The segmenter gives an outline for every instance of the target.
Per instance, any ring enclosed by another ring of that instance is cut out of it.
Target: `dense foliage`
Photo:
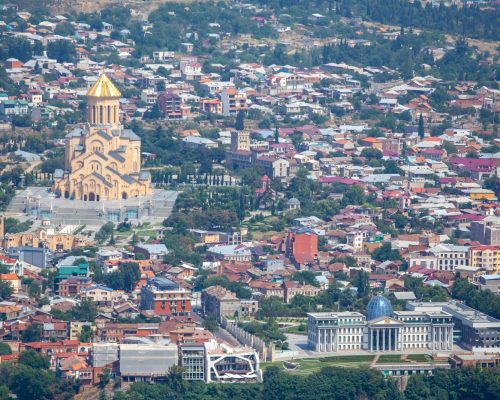
[[[478,290],[476,286],[470,283],[465,279],[457,277],[452,286],[452,296],[457,299],[464,301],[466,305],[478,310],[498,319],[500,318],[500,297],[489,290]]]
[[[433,376],[425,376],[415,375],[410,377],[405,393],[399,391],[395,381],[385,379],[381,373],[373,370],[326,367],[316,373],[302,376],[289,374],[276,367],[268,367],[264,374],[264,381],[262,385],[254,384],[241,385],[237,384],[215,384],[205,385],[199,382],[188,383],[181,380],[181,372],[170,373],[166,384],[150,385],[143,383],[133,384],[128,392],[115,394],[114,400],[175,400],[179,399],[202,400],[214,399],[290,400],[350,400],[354,399],[401,400],[427,400],[492,399],[496,399],[500,390],[500,371],[496,369],[482,371],[478,369],[466,368],[451,370],[436,370]]]

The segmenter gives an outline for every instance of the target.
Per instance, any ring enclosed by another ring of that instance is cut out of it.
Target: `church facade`
[[[55,170],[54,179],[53,193],[61,197],[74,200],[95,201],[124,199],[152,195],[150,172],[141,171],[141,140],[132,130],[124,128],[119,119],[119,102],[121,94],[104,72],[87,93],[88,104],[87,123],[81,128],[77,128],[66,135],[65,150],[65,170]]]

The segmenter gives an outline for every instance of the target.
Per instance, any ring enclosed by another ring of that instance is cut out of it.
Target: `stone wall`
[[[229,321],[225,318],[221,318],[221,326],[225,329],[230,333],[241,343],[248,346],[253,348],[259,355],[260,361],[268,361],[272,362],[275,358],[275,351],[274,344],[272,343],[268,345],[261,339],[256,336],[249,333],[244,330],[238,326],[236,322]]]

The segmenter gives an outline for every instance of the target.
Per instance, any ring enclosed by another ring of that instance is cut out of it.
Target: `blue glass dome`
[[[391,316],[393,312],[391,304],[385,297],[381,295],[377,295],[370,300],[367,306],[367,310],[366,317],[368,321],[381,317],[386,316]]]

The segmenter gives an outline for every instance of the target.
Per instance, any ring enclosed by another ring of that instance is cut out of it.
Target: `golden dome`
[[[121,97],[121,93],[107,76],[105,73],[102,73],[94,84],[87,93],[87,97],[92,97],[105,98],[112,97]]]

